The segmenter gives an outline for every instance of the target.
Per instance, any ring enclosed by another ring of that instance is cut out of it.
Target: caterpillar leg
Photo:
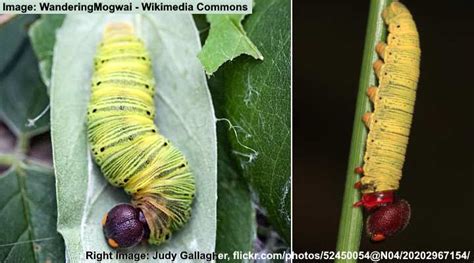
[[[388,45],[384,42],[379,42],[376,46],[376,52],[379,56],[380,58],[384,59],[384,56],[385,50],[387,46]]]
[[[362,196],[361,200],[355,203],[354,206],[357,207],[363,206],[366,210],[371,211],[379,207],[384,206],[388,204],[393,203],[394,199],[394,191],[384,191],[382,192],[366,193],[362,195]]]
[[[363,175],[364,171],[362,167],[360,166],[358,167],[356,167],[354,171],[356,174]],[[361,181],[360,180],[358,181],[354,184],[354,188],[357,189],[361,189],[362,185]]]
[[[360,180],[358,181],[354,184],[354,188],[357,189],[361,189],[362,188],[362,184]]]
[[[359,166],[360,167],[356,167],[354,171],[356,174],[360,174],[360,175],[364,174],[364,172],[363,167]]]

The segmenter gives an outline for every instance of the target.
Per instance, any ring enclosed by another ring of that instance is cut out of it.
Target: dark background
[[[360,250],[473,250],[473,214],[474,190],[472,178],[474,174],[473,157],[473,120],[474,58],[472,54],[474,47],[474,1],[424,1],[404,0],[403,2],[413,14],[420,36],[422,54],[421,71],[413,124],[399,195],[410,201],[412,208],[412,221],[403,233],[380,244],[371,244],[364,235]],[[294,57],[294,144],[293,243],[295,251],[335,250],[347,165],[369,5],[369,1],[293,1]]]

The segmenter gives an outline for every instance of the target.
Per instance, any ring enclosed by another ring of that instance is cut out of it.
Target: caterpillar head
[[[372,241],[377,242],[382,241],[386,238],[394,235],[406,228],[409,222],[411,214],[410,204],[405,200],[401,199],[389,204],[383,205],[371,211],[371,213],[367,219],[366,224],[366,232],[370,237]]]
[[[142,211],[129,204],[118,204],[107,213],[102,220],[103,232],[109,246],[115,249],[118,248],[125,248],[132,247],[138,244],[143,240],[149,239],[149,229]]]

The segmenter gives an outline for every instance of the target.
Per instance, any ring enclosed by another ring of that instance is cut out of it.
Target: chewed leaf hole
[[[10,167],[11,166],[7,165],[0,164],[0,176],[4,174],[5,171],[6,173],[7,169],[8,171]]]
[[[3,153],[13,152],[15,148],[16,142],[16,137],[12,131],[2,122],[0,120],[0,152]]]
[[[30,146],[28,151],[27,154],[30,158],[52,165],[52,151],[51,140],[49,132],[38,135],[32,138],[30,142]]]

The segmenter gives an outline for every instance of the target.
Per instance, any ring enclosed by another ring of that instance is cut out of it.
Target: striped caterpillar
[[[131,204],[120,204],[111,209],[103,218],[102,223],[105,237],[109,246],[113,248],[132,247],[145,240],[150,244],[159,244],[169,239],[172,232],[180,228],[189,220],[195,191],[194,179],[183,154],[172,145],[168,139],[160,135],[154,123],[155,109],[153,97],[155,88],[155,83],[151,66],[151,61],[142,41],[135,36],[132,26],[124,23],[112,23],[106,27],[102,41],[95,58],[95,69],[92,82],[90,103],[88,107],[88,136],[95,162],[99,165],[103,174],[110,184],[117,187],[122,187],[132,198]]]
[[[420,56],[419,39],[416,26],[408,9],[402,4],[398,2],[392,2],[383,12],[382,16],[388,28],[387,43],[380,42],[376,47],[376,51],[381,59],[377,60],[373,65],[378,79],[378,87],[369,87],[367,93],[374,107],[374,111],[364,114],[363,121],[369,130],[363,167],[357,167],[355,172],[363,175],[360,181],[354,186],[362,191],[362,198],[354,206],[363,206],[371,213],[367,219],[366,226],[367,233],[373,241],[380,241],[401,231],[407,226],[411,212],[410,207],[407,201],[395,197],[394,192],[399,188],[412,119],[419,73]]]

